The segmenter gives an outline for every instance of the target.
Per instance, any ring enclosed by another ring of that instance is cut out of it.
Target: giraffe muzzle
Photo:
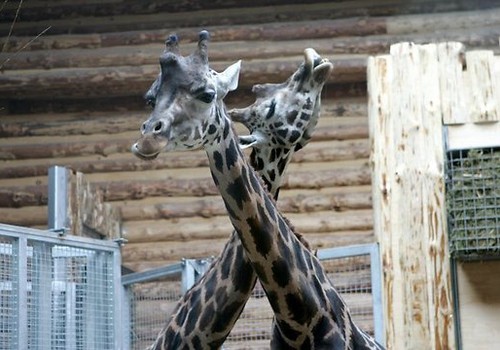
[[[165,147],[167,143],[166,141],[154,134],[147,134],[143,136],[132,145],[131,148],[132,153],[139,158],[145,160],[152,160],[156,158]]]

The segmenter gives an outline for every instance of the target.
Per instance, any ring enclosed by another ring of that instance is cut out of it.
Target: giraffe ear
[[[224,98],[229,91],[234,91],[238,86],[238,81],[241,65],[241,59],[227,68],[221,73],[217,73],[216,78],[217,76],[217,93],[218,99]]]
[[[248,135],[239,136],[239,145],[241,149],[245,149],[251,147],[253,147],[262,143],[263,142],[263,138],[258,136],[259,135],[252,134]]]
[[[252,91],[258,98],[261,97],[266,97],[266,96],[271,94],[279,88],[283,84],[270,83],[267,83],[263,84],[256,84],[252,87]]]

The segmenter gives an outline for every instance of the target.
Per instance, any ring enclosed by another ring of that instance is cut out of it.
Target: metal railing
[[[122,313],[119,246],[115,242],[98,240],[67,235],[62,238],[53,232],[0,224],[0,294],[1,298],[0,337],[0,348],[5,349],[122,349],[123,329],[121,322]]]
[[[168,317],[182,295],[203,272],[209,265],[206,260],[185,260],[181,263],[143,272],[123,276],[122,282],[126,288],[130,307],[131,349],[143,349],[154,341],[158,333],[165,325]],[[381,287],[382,281],[378,244],[374,243],[319,250],[317,254],[333,283],[350,308],[351,314],[355,322],[374,336],[377,341],[384,345],[383,313]],[[273,314],[263,290],[258,283],[244,310],[224,345],[224,349],[264,349],[269,347],[270,334]]]

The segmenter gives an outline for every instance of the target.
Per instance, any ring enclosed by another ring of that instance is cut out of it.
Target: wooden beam
[[[68,200],[67,213],[69,224],[70,233],[74,235],[91,237],[101,239],[116,239],[121,237],[121,217],[119,211],[108,203],[104,203],[104,197],[102,191],[97,187],[92,185],[87,181],[82,173],[68,170],[69,177],[68,186]]]
[[[120,173],[98,174],[99,178],[92,181],[93,185],[97,186],[102,189],[105,201],[112,201],[135,200],[147,197],[170,196],[196,196],[217,195],[218,191],[210,177],[190,177],[184,178],[161,175],[165,171],[160,171],[155,175],[159,178],[147,179],[147,173],[143,173],[141,179],[131,179],[131,174],[137,178],[137,173],[126,174]],[[341,161],[334,167],[329,163],[325,163],[326,167],[312,172],[305,169],[298,169],[284,178],[282,189],[317,189],[325,187],[366,185],[370,183],[370,172],[367,164],[362,160],[355,161],[350,165],[343,165]],[[0,207],[17,207],[43,205],[47,205],[47,186],[42,183],[30,186],[30,183],[37,182],[34,178],[29,178],[24,184],[9,185],[6,183],[17,183],[18,181],[4,180],[0,191]],[[313,168],[322,163],[311,163]],[[186,174],[196,168],[186,170]],[[197,168],[205,171],[207,168]]]
[[[447,141],[448,139],[447,149],[450,150],[466,149],[479,148],[496,147],[500,146],[500,122],[495,122],[491,123],[471,123],[456,125],[449,125],[447,128]]]
[[[195,240],[209,240],[215,238],[227,238],[232,231],[232,226],[226,214],[221,216],[207,217],[192,217],[169,219],[160,219],[129,222],[125,222],[123,226],[123,236],[131,243],[161,242],[172,241],[182,241],[189,242]],[[302,234],[311,233],[330,233],[336,231],[356,231],[369,230],[372,226],[372,213],[371,209],[360,209],[358,210],[346,211],[342,212],[320,211],[314,213],[314,220],[310,220],[310,214],[287,213],[287,217],[293,224],[297,231]]]
[[[93,148],[91,142],[72,144],[46,144],[34,145],[32,149],[40,148],[44,150],[42,154],[34,151],[28,159],[30,147],[26,146],[19,149],[14,148],[6,149],[0,157],[9,160],[0,169],[0,179],[4,178],[41,176],[46,174],[48,166],[64,163],[65,166],[84,173],[102,173],[120,171],[141,171],[159,169],[186,168],[192,168],[209,165],[206,156],[201,152],[175,152],[166,157],[162,157],[152,162],[145,162],[131,155],[129,151],[130,140],[116,143],[117,148],[113,148],[102,142],[96,142],[95,147],[106,146],[102,148]],[[307,163],[350,160],[368,158],[369,152],[367,140],[355,139],[342,141],[330,140],[311,142],[308,146],[307,151],[296,153],[291,160],[296,163]],[[68,152],[79,152],[81,150],[81,155]],[[59,158],[66,156],[63,161]],[[103,151],[91,152],[99,149]]]
[[[189,34],[185,37],[195,41],[192,28],[207,28],[216,27],[223,23],[227,23],[234,27],[247,24],[258,24],[280,22],[288,22],[323,19],[328,18],[339,19],[343,22],[341,9],[346,5],[342,2],[326,2],[318,4],[301,3],[276,6],[248,7],[227,8],[223,10],[211,8],[197,11],[173,12],[155,12],[148,14],[137,14],[129,12],[116,17],[106,16],[81,17],[79,21],[71,17],[33,21],[17,21],[16,26],[16,34],[27,36],[36,35],[46,28],[51,27],[50,34],[122,32],[128,31],[132,27],[141,29],[164,29],[167,23],[169,32],[179,28],[190,27]],[[351,15],[344,18],[364,16],[366,11],[358,8],[350,6]],[[8,32],[11,22],[0,23],[0,32]],[[382,22],[377,18],[369,18],[363,18],[364,23]]]
[[[403,43],[391,46],[391,55],[370,58],[368,66],[369,116],[372,150],[374,221],[374,229],[380,245],[384,276],[384,293],[386,338],[388,349],[454,349],[453,323],[452,319],[453,313],[446,225],[446,213],[443,170],[444,166],[439,81],[438,54],[436,45],[416,45]]]
[[[338,20],[327,20],[321,19],[313,21],[302,20],[297,22],[293,21],[252,24],[233,26],[216,25],[210,28],[212,45],[221,42],[237,42],[294,40],[329,39],[336,37],[347,37],[380,34],[385,33],[384,19],[376,18],[346,18]],[[111,32],[84,34],[63,34],[42,36],[25,48],[27,42],[33,39],[33,36],[21,37],[11,37],[4,51],[8,53],[18,51],[22,48],[27,51],[73,49],[71,48],[92,49],[121,46],[159,44],[165,41],[166,37],[174,31],[182,38],[183,45],[187,45],[191,42],[196,42],[196,34],[199,29],[199,25],[189,28],[173,28],[149,29],[131,31]],[[4,46],[5,38],[0,38],[0,45]]]
[[[159,69],[157,65],[145,65],[141,66],[126,66],[86,68],[67,68],[40,70],[7,71],[0,75],[0,93],[4,99],[11,98],[23,99],[30,98],[51,98],[55,95],[68,98],[109,96],[107,97],[138,95],[142,96],[158,75]],[[297,68],[303,60],[303,56],[296,56],[283,58],[254,60],[243,63],[240,78],[240,86],[249,87],[257,83],[268,82],[280,83],[287,79]],[[366,81],[366,56],[360,55],[334,59],[335,68],[329,81],[333,83],[360,82]],[[215,62],[210,66],[217,71],[222,71],[233,62]]]
[[[143,120],[147,119],[150,111],[143,102],[142,108],[137,110],[115,111],[82,111],[66,113],[43,113],[2,115],[0,122],[0,138],[27,136],[57,136],[103,134],[114,134],[138,130]],[[353,123],[357,123],[359,126],[366,125],[366,120],[355,120],[355,118],[366,117],[367,113],[366,106],[366,98],[323,98],[321,105],[321,117],[318,127],[331,127],[332,125],[341,127],[345,123],[348,128],[344,131],[347,138],[352,137],[348,129],[352,126],[348,118],[351,118]],[[325,120],[325,118],[343,117],[341,120]],[[244,132],[244,128],[237,128],[238,133]],[[248,96],[255,99],[253,93]],[[245,106],[253,102],[248,101]],[[368,136],[367,132],[363,137]],[[328,85],[327,89],[332,88]]]

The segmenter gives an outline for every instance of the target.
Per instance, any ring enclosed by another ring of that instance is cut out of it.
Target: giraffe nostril
[[[162,131],[163,127],[163,123],[161,121],[157,121],[154,126],[153,132],[158,133]]]

